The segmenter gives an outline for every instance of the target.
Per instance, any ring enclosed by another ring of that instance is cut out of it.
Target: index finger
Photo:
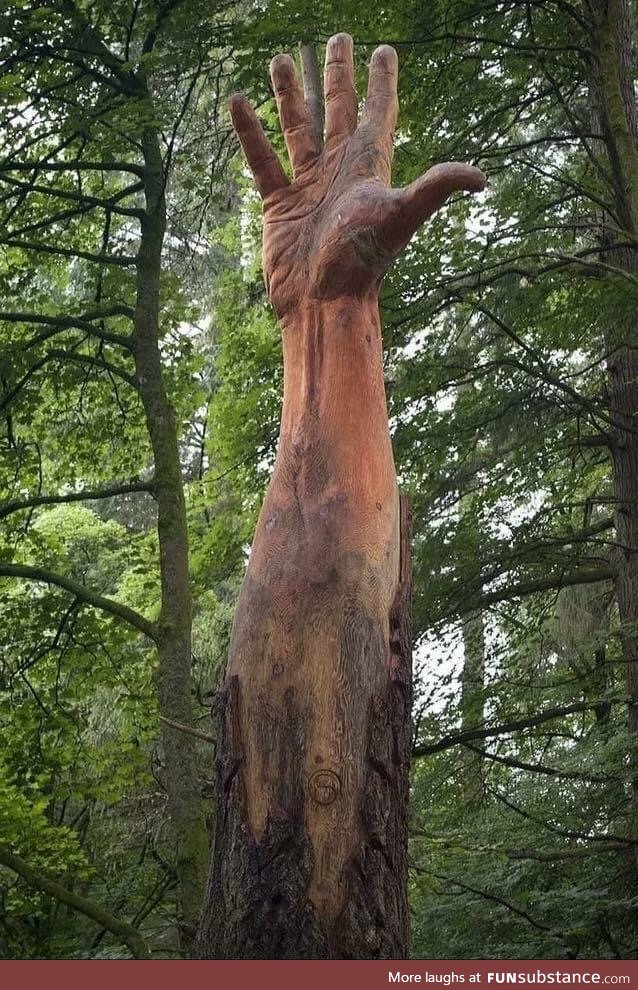
[[[248,164],[253,174],[258,191],[264,197],[276,190],[289,185],[289,181],[277,156],[266,136],[261,123],[254,110],[243,94],[239,93],[229,97],[229,109],[234,129],[242,146]]]

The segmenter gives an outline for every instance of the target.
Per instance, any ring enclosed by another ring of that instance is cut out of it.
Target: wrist
[[[365,408],[369,423],[387,433],[387,413],[383,377],[382,333],[376,293],[362,297],[342,296],[331,299],[307,298],[281,322],[284,360],[284,403],[282,415],[282,436],[294,433],[301,419],[321,424],[323,429],[344,427],[344,420],[350,422],[357,418],[360,409]]]
[[[293,327],[301,332],[312,322],[320,321],[323,325],[336,326],[343,324],[356,328],[368,322],[374,327],[380,327],[380,322],[377,287],[372,291],[363,293],[343,292],[330,295],[309,292],[300,296],[296,302],[281,313],[274,307],[282,333]]]

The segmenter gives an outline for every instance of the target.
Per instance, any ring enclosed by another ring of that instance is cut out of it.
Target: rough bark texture
[[[273,691],[255,689],[237,674],[229,676],[219,698],[218,794],[222,799],[200,944],[202,956],[220,958],[404,958],[408,949],[407,878],[407,819],[411,733],[410,518],[406,500],[402,499],[401,579],[388,618],[387,633],[381,636],[362,608],[336,585],[323,597],[334,598],[330,621],[338,621],[335,657],[343,678],[330,689],[329,705],[313,705],[312,693],[287,673],[279,652],[260,658],[272,678],[289,686]],[[256,795],[264,817],[257,830],[251,822],[251,783],[246,752],[256,746],[262,751],[259,768],[271,786]],[[330,734],[321,739],[321,710],[332,708]],[[320,627],[315,658],[331,662]],[[370,690],[369,666],[378,666],[376,692]],[[307,650],[299,671],[312,681]],[[310,602],[307,614],[311,625],[318,611]],[[358,668],[355,684],[347,668]]]
[[[638,321],[634,313],[627,312],[626,318],[607,330],[607,345],[612,352],[607,362],[609,403],[612,425],[610,438],[616,506],[615,517],[617,545],[615,557],[615,586],[622,633],[623,656],[626,666],[629,703],[628,721],[631,741],[632,801],[627,831],[633,839],[638,829]],[[617,215],[621,218],[628,243],[617,248],[611,256],[614,264],[635,279],[638,275],[638,254],[633,243],[638,232],[638,111],[634,83],[634,10],[630,0],[592,0],[595,34],[592,89],[596,99],[596,109],[611,170],[611,179]]]
[[[470,730],[485,723],[485,633],[483,612],[477,611],[464,616],[462,620],[463,656],[463,665],[461,677],[461,722],[462,730]],[[473,814],[481,810],[485,798],[485,785],[484,758],[479,751],[468,749],[464,755],[461,798],[466,814]]]
[[[485,725],[485,668],[486,650],[484,616],[480,609],[463,615],[461,622],[463,649],[460,708],[462,730],[466,731]],[[485,792],[485,760],[481,753],[467,748],[464,754],[462,779],[460,780],[461,796],[465,813],[472,814],[479,812],[484,802]],[[480,575],[480,525],[477,513],[478,506],[475,494],[471,492],[459,496],[460,523],[466,539],[465,555],[476,574]],[[472,476],[481,468],[476,444],[467,463],[468,474]],[[469,326],[462,333],[458,343],[467,348],[472,331]],[[468,389],[473,389],[472,384],[463,384],[458,391],[460,399]]]
[[[165,389],[160,348],[159,310],[161,255],[165,226],[164,175],[159,145],[154,132],[146,132],[142,141],[145,162],[144,177],[146,208],[137,260],[137,299],[134,320],[133,348],[139,392],[143,406],[154,458],[154,493],[158,509],[158,534],[161,580],[161,609],[155,639],[158,651],[156,682],[159,712],[166,720],[161,722],[168,810],[173,834],[182,920],[193,927],[198,921],[206,875],[208,855],[208,836],[197,776],[196,755],[193,737],[172,727],[171,720],[192,726],[191,687],[191,603],[188,562],[188,535],[175,415]]]
[[[630,784],[629,801],[610,787],[609,804],[619,812],[613,829],[635,842],[638,835],[638,321],[634,312],[629,311],[606,328],[605,343],[610,354],[607,363],[610,424],[609,439],[615,500],[616,545],[613,556],[614,583],[621,628],[621,638],[629,704],[628,709]],[[634,83],[634,39],[635,13],[632,0],[590,0],[593,29],[592,33],[591,88],[595,121],[602,136],[600,151],[604,152],[609,169],[614,212],[602,217],[612,233],[601,236],[605,260],[635,279],[638,275],[638,255],[635,244],[638,227],[638,111]],[[632,847],[619,853],[621,860],[618,889],[621,896],[635,897],[638,874],[638,852]],[[605,730],[606,713],[601,710],[598,724]],[[612,251],[608,251],[610,235],[618,246]]]
[[[638,827],[638,347],[624,347],[617,350],[608,362],[608,375],[610,398],[610,407],[615,425],[612,451],[616,505],[617,572],[615,584],[621,626],[623,654],[626,665],[628,695],[630,699],[628,718],[632,747],[631,751],[633,823],[629,823],[629,831],[633,835]]]
[[[214,852],[197,950],[205,958],[402,958],[408,954],[407,872],[407,824],[411,683],[409,511],[398,495],[384,391],[382,341],[377,296],[381,276],[415,230],[456,189],[482,189],[484,176],[467,165],[438,166],[404,191],[389,188],[393,130],[397,113],[397,53],[383,45],[372,57],[366,106],[358,125],[351,38],[339,34],[328,42],[325,73],[326,129],[324,150],[317,125],[316,82],[304,98],[291,58],[279,55],[270,66],[280,117],[295,177],[289,182],[251,107],[240,95],[231,100],[233,122],[264,200],[264,273],[270,298],[282,325],[284,359],[284,395],[277,461],[257,526],[247,573],[239,598],[219,705],[217,824]]]

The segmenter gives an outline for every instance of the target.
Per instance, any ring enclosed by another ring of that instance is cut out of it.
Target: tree
[[[179,294],[171,293],[165,243],[171,194],[173,226],[177,228],[176,187],[170,187],[188,113],[222,64],[211,39],[217,12],[206,4],[207,26],[195,39],[177,4],[99,4],[89,9],[81,0],[58,3],[8,3],[2,10],[4,135],[0,175],[2,191],[2,324],[5,329],[0,405],[6,424],[5,462],[15,468],[13,484],[8,470],[3,515],[20,519],[28,532],[32,511],[62,502],[100,500],[135,492],[151,493],[156,507],[159,601],[154,620],[46,566],[36,557],[28,561],[28,538],[15,547],[9,539],[0,566],[0,577],[64,589],[72,606],[95,608],[128,624],[157,650],[155,678],[165,764],[163,778],[172,826],[182,923],[193,928],[198,918],[208,855],[208,837],[192,732],[191,629],[192,600],[188,558],[188,532],[181,459],[180,391],[191,385],[188,360],[181,362],[177,389],[167,373],[167,336],[189,312]],[[102,432],[126,439],[105,454],[99,427],[81,420],[81,441],[60,442],[56,457],[43,458],[31,430],[40,428],[46,402],[36,403],[40,376],[54,367],[72,406],[85,400],[99,423],[99,407],[114,409]],[[203,165],[191,120],[191,178]],[[177,344],[172,355],[185,357],[188,345]],[[189,4],[190,17],[202,12],[204,5]],[[25,126],[19,137],[13,131],[17,121]],[[122,474],[108,477],[108,467]],[[221,26],[215,40],[224,40]]]
[[[381,277],[418,228],[457,189],[482,190],[484,175],[471,166],[449,163],[435,167],[403,190],[389,188],[393,133],[397,115],[397,54],[384,45],[372,55],[365,108],[358,126],[352,38],[338,34],[328,41],[325,72],[326,126],[324,149],[316,114],[316,81],[305,101],[291,57],[279,56],[270,64],[273,86],[294,176],[290,183],[248,102],[241,95],[231,98],[231,116],[264,203],[264,271],[268,293],[281,325],[284,351],[284,398],[277,460],[258,522],[247,572],[238,602],[219,712],[217,822],[213,860],[199,938],[199,955],[226,958],[390,958],[407,956],[406,854],[411,684],[409,509],[399,499],[387,421],[377,296]]]
[[[513,737],[501,736],[498,746],[473,744],[493,781],[504,764],[515,771],[507,787],[516,787],[515,809],[505,811],[508,789],[492,785],[492,796],[511,827],[517,815],[545,826],[534,835],[537,855],[552,841],[552,821],[561,821],[566,839],[587,838],[576,887],[584,909],[569,951],[627,953],[633,950],[631,905],[635,892],[635,829],[629,797],[627,756],[633,751],[632,732],[622,725],[623,705],[632,691],[632,595],[620,596],[633,582],[632,442],[621,435],[636,415],[628,367],[636,293],[627,269],[636,252],[626,205],[634,153],[626,137],[631,128],[634,64],[630,43],[633,5],[509,4],[497,10],[483,3],[428,12],[412,31],[423,47],[417,58],[423,82],[411,90],[417,104],[431,91],[427,64],[436,80],[440,118],[453,133],[455,121],[470,120],[456,153],[463,154],[465,141],[478,142],[491,175],[491,215],[474,224],[476,253],[439,279],[431,279],[418,312],[422,320],[446,312],[440,338],[431,332],[423,363],[429,381],[433,365],[449,388],[472,383],[473,402],[443,416],[448,434],[440,439],[455,453],[432,478],[433,500],[416,503],[417,518],[437,518],[442,532],[440,559],[436,537],[423,539],[422,566],[447,565],[450,583],[433,581],[428,613],[460,616],[479,605],[490,611],[493,637],[487,722],[477,732],[508,721],[495,714],[532,704],[542,717],[541,691],[568,692],[599,704],[581,724],[557,722]],[[566,668],[543,640],[560,587],[588,588],[595,602],[609,600],[611,579],[615,583],[625,647],[620,655],[615,622],[609,635],[602,624],[589,639],[589,662]],[[481,567],[472,573],[462,528],[450,517],[440,526],[445,494],[455,477],[478,496],[484,538]],[[472,433],[494,422],[503,439],[498,468],[484,455],[478,472],[466,472]],[[601,779],[582,781],[574,797],[559,774],[576,770],[564,763],[570,744],[587,760],[596,737]],[[499,873],[495,858],[491,877],[484,866],[467,902],[484,893],[503,897],[506,888],[538,891],[538,879],[512,883],[513,867]],[[448,342],[458,329],[463,312],[474,311],[474,361],[464,361]],[[530,915],[543,925],[568,883],[557,868],[549,894]],[[620,341],[620,382],[605,381],[605,363]],[[606,858],[595,844],[594,809],[609,833]],[[592,93],[599,93],[606,86],[606,122],[592,113]],[[474,116],[463,101],[478,96],[468,85],[478,72],[481,110]],[[600,743],[600,716],[611,711],[611,744]],[[607,507],[616,505],[624,520],[615,526]],[[477,863],[480,855],[475,839],[464,837]],[[450,884],[448,908],[464,888]],[[446,877],[469,881],[457,864]],[[409,384],[422,382],[423,369],[413,368]],[[569,911],[565,911],[559,927],[570,935]],[[408,442],[416,431],[414,419],[403,432]],[[609,877],[623,897],[608,896]],[[445,771],[431,766],[432,785]],[[451,720],[459,713],[452,702],[445,714]],[[439,733],[446,721],[433,718]],[[450,256],[462,248],[447,244]],[[613,463],[604,454],[611,444]]]

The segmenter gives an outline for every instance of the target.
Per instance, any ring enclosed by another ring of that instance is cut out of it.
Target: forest
[[[327,39],[342,30],[353,37],[357,92],[365,95],[371,54],[382,43],[399,53],[399,102],[391,185],[404,187],[437,162],[459,161],[482,169],[488,186],[475,196],[459,191],[419,230],[380,284],[384,382],[398,482],[411,503],[413,692],[407,871],[411,958],[419,959],[638,959],[638,118],[634,0],[393,0],[381,5],[345,0],[0,0],[0,959],[182,959],[193,955],[214,836],[224,826],[217,798],[218,683],[228,654],[234,610],[277,449],[283,385],[281,334],[263,282],[261,204],[229,118],[228,98],[241,90],[257,109],[271,144],[289,168],[267,67],[277,53],[324,55]]]

